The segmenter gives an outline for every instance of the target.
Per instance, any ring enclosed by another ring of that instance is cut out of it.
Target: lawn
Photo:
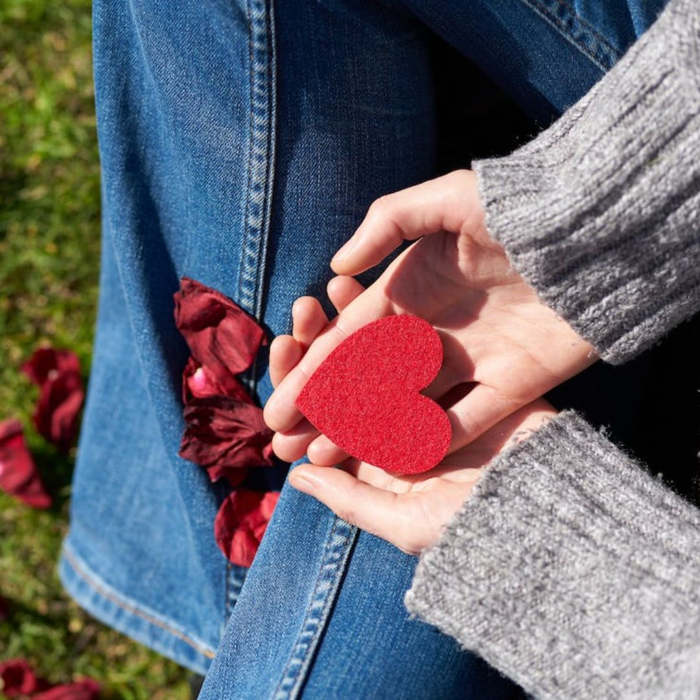
[[[62,683],[87,674],[103,684],[105,698],[189,698],[186,671],[88,617],[63,592],[55,572],[61,539],[66,530],[74,453],[63,457],[34,432],[30,419],[37,391],[18,370],[37,345],[45,343],[74,350],[79,356],[87,379],[97,298],[99,254],[99,175],[91,72],[89,0],[4,0],[0,6],[0,359],[0,420],[15,415],[22,420],[30,447],[56,505],[48,511],[34,511],[0,492],[0,594],[10,602],[10,618],[0,622],[0,660],[25,656],[49,680]]]

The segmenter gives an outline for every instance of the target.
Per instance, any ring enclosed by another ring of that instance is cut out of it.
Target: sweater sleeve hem
[[[560,315],[610,363],[623,363],[653,344],[675,326],[700,310],[700,218],[700,77],[700,6],[690,0],[673,0],[658,20],[621,60],[581,101],[572,107],[561,119],[526,146],[507,157],[476,161],[475,167],[489,231],[504,247],[514,268],[536,289],[540,297]]]
[[[454,638],[539,697],[675,697],[693,672],[686,660],[700,660],[700,549],[700,512],[653,478],[572,411],[563,413],[496,459],[485,472],[471,496],[447,528],[440,541],[422,555],[405,602],[408,610]]]

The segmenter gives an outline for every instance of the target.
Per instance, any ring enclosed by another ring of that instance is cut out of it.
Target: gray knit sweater
[[[700,512],[663,485],[573,412],[565,412],[493,461],[438,543],[422,554],[406,603],[407,609],[449,634],[540,698],[700,698]],[[546,132],[511,156],[475,163],[490,231],[504,246],[515,268],[536,288],[539,294],[610,362],[621,363],[649,347],[680,322],[700,311],[700,0],[672,0],[657,21],[600,83]]]

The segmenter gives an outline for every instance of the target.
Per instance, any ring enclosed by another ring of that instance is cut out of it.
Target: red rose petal
[[[234,376],[220,373],[217,375],[199,364],[194,358],[190,356],[183,372],[183,403],[188,404],[192,398],[206,398],[214,396],[225,396],[249,403],[254,403],[242,383]]]
[[[251,565],[272,514],[279,498],[279,492],[267,492],[238,489],[230,494],[223,502],[216,516],[214,526],[216,542],[228,560],[237,565],[247,567]]]
[[[215,376],[219,384],[223,385],[227,379],[246,370],[251,365],[258,350],[264,339],[264,332],[257,322],[230,299],[217,291],[189,278],[181,278],[180,290],[174,294],[176,326],[185,339],[193,356],[197,362]]]
[[[99,683],[92,679],[87,678],[73,683],[58,685],[36,695],[32,696],[32,700],[95,700],[99,697],[100,689]]]
[[[65,372],[75,372],[80,373],[80,365],[78,357],[74,352],[67,350],[59,350],[49,347],[37,348],[29,359],[22,365],[21,369],[35,384],[42,386],[46,381],[54,378],[58,373]]]
[[[7,661],[0,663],[0,678],[2,681],[2,685],[1,689],[5,696],[9,697],[13,697],[35,693],[48,687],[48,683],[41,679],[37,678],[33,670],[27,661],[23,659],[12,659]]]
[[[79,427],[79,414],[84,398],[82,378],[79,373],[74,371],[59,371],[55,377],[47,380],[41,387],[40,394],[33,417],[37,430],[45,439],[59,447],[62,451],[67,451],[75,440]]]
[[[243,481],[245,474],[241,475],[241,469],[270,466],[273,462],[270,446],[272,432],[264,423],[261,409],[253,404],[226,397],[215,396],[204,399],[192,399],[184,409],[186,428],[183,435],[179,455],[207,469],[212,482],[224,477],[228,479],[233,486]]]
[[[28,450],[25,442],[21,423],[15,419],[9,419],[0,423],[0,489],[14,496],[25,503],[36,508],[48,508],[51,504],[51,498],[46,492],[42,483],[32,456]]]
[[[77,436],[79,426],[78,422],[80,409],[84,399],[84,393],[79,361],[77,355],[71,351],[47,347],[37,349],[22,367],[22,371],[35,383],[40,386],[40,393],[33,417],[38,432],[47,440],[66,452]]]

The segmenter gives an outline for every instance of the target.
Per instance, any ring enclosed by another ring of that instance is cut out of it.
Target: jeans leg
[[[204,471],[177,456],[183,426],[180,386],[187,350],[173,323],[173,296],[179,277],[187,274],[238,299],[244,234],[246,257],[262,258],[249,242],[267,237],[266,220],[255,211],[244,221],[244,212],[261,203],[269,175],[260,165],[260,139],[252,139],[252,116],[257,130],[271,133],[270,78],[254,71],[265,51],[265,18],[249,2],[226,0],[126,0],[122,2],[95,0],[93,7],[94,65],[102,179],[102,264],[98,324],[89,389],[72,492],[71,525],[60,567],[62,580],[72,595],[95,616],[200,673],[210,665],[243,571],[227,565],[213,539],[213,520],[226,489],[209,481]],[[267,166],[271,156],[263,151],[263,165]]]
[[[203,690],[202,698],[245,697],[256,692],[265,697],[342,698],[346,697],[447,698],[509,697],[519,691],[471,655],[457,649],[451,641],[418,621],[407,618],[401,597],[411,578],[415,562],[384,542],[348,526],[317,503],[285,486],[278,508],[234,610]],[[615,62],[625,47],[607,27],[593,28],[584,16],[568,16],[559,26],[526,3],[407,3],[420,19],[486,67],[499,66],[491,72],[534,116],[552,118],[579,97]],[[637,29],[634,24],[617,23],[608,17],[611,27]],[[497,46],[480,45],[480,31]],[[283,96],[285,65],[279,67]],[[627,32],[625,41],[632,41],[634,32]],[[291,92],[287,97],[293,105],[297,99]],[[399,81],[407,74],[402,69]]]
[[[326,266],[333,251],[358,224],[372,200],[381,194],[426,179],[434,174],[434,138],[432,81],[425,29],[416,21],[374,3],[327,0],[316,3],[278,3],[275,7],[277,86],[277,130],[272,225],[268,251],[265,323],[275,329],[288,330],[291,301],[301,293],[321,293],[331,273]],[[402,601],[417,560],[338,519],[321,504],[285,485],[274,515],[227,624],[225,634],[202,690],[201,698],[266,698],[461,697],[471,687],[475,697],[510,697],[515,687],[471,654],[460,650],[454,641],[421,622],[409,619]],[[257,387],[263,399],[270,393],[269,379],[262,377]]]
[[[593,2],[586,0],[399,0],[400,5],[410,10],[438,35],[475,63],[542,126],[546,126],[590,89],[654,20],[667,0],[600,0]]]
[[[189,275],[223,291],[262,319],[273,335],[289,331],[291,302],[302,293],[321,293],[329,276],[328,259],[359,222],[374,197],[434,176],[435,131],[430,61],[426,47],[427,26],[489,70],[536,115],[557,112],[594,82],[603,70],[539,13],[517,2],[432,3],[429,8],[358,0],[325,0],[278,3],[274,19],[272,0],[182,0],[129,0],[120,4],[95,0],[95,69],[104,201],[103,281],[93,370],[75,480],[70,532],[61,566],[63,581],[80,602],[98,617],[198,671],[206,669],[232,607],[233,611],[202,697],[291,697],[300,694],[343,697],[348,688],[357,696],[460,697],[499,697],[513,688],[432,628],[407,619],[401,602],[416,562],[383,542],[352,529],[309,498],[285,487],[262,547],[236,603],[243,572],[227,565],[213,542],[212,521],[226,489],[211,486],[202,471],[176,456],[182,425],[178,383],[187,352],[172,323],[172,297],[179,276]],[[263,402],[271,390],[264,362],[258,364],[257,394]],[[510,4],[522,14],[508,15]]]

